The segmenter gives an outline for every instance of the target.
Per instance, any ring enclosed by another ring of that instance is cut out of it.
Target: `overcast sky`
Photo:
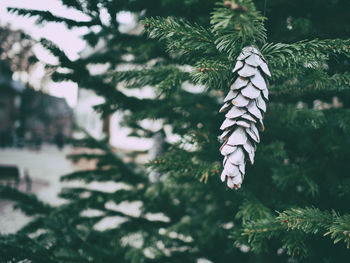
[[[22,17],[11,14],[6,11],[6,7],[14,7],[27,8],[41,10],[47,10],[58,15],[79,20],[87,20],[87,17],[83,14],[73,9],[68,9],[61,5],[59,0],[0,0],[0,20],[1,24],[9,23],[13,29],[22,29],[33,36],[36,39],[44,37],[55,42],[58,46],[64,50],[71,59],[76,59],[78,56],[78,52],[82,50],[85,46],[84,41],[80,39],[80,36],[88,30],[86,29],[76,29],[68,30],[64,25],[55,23],[48,23],[43,26],[39,26],[34,23],[35,18]]]
[[[59,0],[0,0],[0,25],[10,24],[11,28],[16,29],[21,29],[30,35],[35,39],[45,38],[52,41],[65,52],[68,57],[73,60],[79,58],[79,52],[85,48],[85,42],[80,38],[89,30],[86,28],[79,28],[67,29],[63,24],[57,23],[47,23],[43,25],[39,25],[35,24],[35,18],[22,17],[7,12],[7,7],[15,7],[49,11],[56,15],[73,19],[80,21],[86,21],[90,18],[80,12],[70,8],[63,6]],[[77,87],[76,83],[68,82],[63,83],[49,83],[44,89],[52,95],[65,98],[70,106],[75,107],[77,99]],[[45,49],[39,45],[34,48],[35,53],[39,59],[45,62],[54,64],[57,60]],[[126,26],[134,24],[132,13],[127,12],[120,12],[117,17],[118,22]],[[31,79],[37,79],[33,83],[39,83],[44,70],[38,70],[31,75]],[[103,22],[108,23],[109,16],[101,10],[100,17]]]
[[[48,23],[43,26],[39,26],[35,24],[35,18],[21,17],[7,12],[7,7],[14,7],[27,8],[41,10],[47,10],[58,15],[71,18],[78,20],[84,20],[88,19],[85,15],[72,9],[68,9],[61,5],[60,1],[56,0],[0,0],[0,21],[1,25],[8,24],[14,29],[21,29],[32,36],[35,39],[46,38],[54,42],[63,50],[64,50],[68,57],[73,60],[78,58],[78,54],[85,46],[85,42],[79,37],[87,31],[87,29],[76,29],[68,30],[64,25],[55,23]],[[53,95],[66,98],[66,99],[70,106],[76,105],[77,87],[75,83],[51,83],[47,89],[48,92]],[[56,60],[47,52],[42,48],[36,48],[35,51],[36,55],[42,60],[51,63]]]

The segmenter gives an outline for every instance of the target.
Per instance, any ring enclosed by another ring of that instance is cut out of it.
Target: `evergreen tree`
[[[195,262],[202,257],[214,262],[287,262],[292,258],[298,262],[340,262],[349,258],[350,226],[349,201],[350,183],[347,173],[350,155],[349,66],[349,4],[345,1],[328,2],[324,1],[265,1],[256,1],[258,10],[252,0],[220,1],[210,14],[213,1],[151,1],[62,1],[63,4],[81,11],[91,17],[91,21],[74,21],[41,11],[11,9],[18,14],[36,16],[42,21],[60,21],[70,27],[81,26],[89,27],[98,26],[101,30],[92,30],[84,37],[92,46],[102,39],[108,40],[106,51],[72,62],[56,47],[44,39],[40,42],[61,60],[59,67],[68,68],[70,73],[55,72],[53,78],[57,80],[70,79],[106,98],[106,102],[96,109],[106,115],[118,110],[125,111],[125,123],[132,127],[134,135],[151,136],[152,132],[140,126],[140,121],[146,119],[159,119],[181,138],[179,142],[171,145],[164,155],[151,162],[150,166],[160,174],[160,180],[150,183],[144,168],[122,162],[105,142],[87,138],[79,143],[95,149],[99,149],[98,153],[73,156],[98,160],[97,169],[65,175],[64,180],[105,181],[122,182],[128,186],[111,193],[90,189],[86,187],[65,189],[60,195],[70,201],[61,207],[48,207],[31,196],[21,195],[8,189],[1,189],[2,197],[17,200],[26,213],[37,216],[35,220],[14,235],[0,237],[0,253],[7,263],[27,259],[36,262]],[[261,135],[261,142],[256,152],[254,165],[247,165],[245,180],[241,190],[233,191],[220,182],[221,165],[219,128],[224,119],[218,110],[236,75],[231,72],[243,47],[253,46],[260,50],[271,71],[268,108],[264,118],[265,131]],[[139,15],[150,39],[146,40],[144,35],[131,35],[120,32],[115,14],[124,9]],[[116,84],[129,88],[155,87],[156,99],[140,99],[128,96]],[[98,221],[117,215],[121,222],[117,227],[103,231],[94,229]],[[142,203],[140,215],[131,215],[114,208],[116,204],[130,204]],[[99,75],[90,75],[87,65],[108,61],[111,65],[106,73]],[[134,54],[132,63],[142,68],[125,71],[116,70],[116,65],[124,62],[125,54]],[[103,9],[110,15],[110,23],[104,24],[98,16]],[[188,88],[187,82],[201,86],[200,94]],[[86,209],[94,209],[96,215],[92,217],[83,216]],[[335,95],[341,100],[341,104],[329,102]]]

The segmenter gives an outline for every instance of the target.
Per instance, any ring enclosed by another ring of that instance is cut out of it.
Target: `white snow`
[[[61,176],[74,171],[73,165],[70,162],[65,156],[71,151],[71,148],[65,147],[63,151],[59,151],[55,145],[44,145],[40,151],[35,151],[27,149],[20,149],[14,148],[0,149],[0,164],[5,165],[14,165],[19,166],[22,178],[21,179],[20,190],[25,191],[26,187],[23,178],[24,170],[27,169],[32,180],[32,189],[40,200],[41,200],[52,205],[59,205],[65,202],[63,199],[58,198],[58,194],[63,186],[68,185],[68,183],[61,183],[59,180]],[[12,202],[2,200],[0,203],[0,233],[14,233],[30,221],[30,218],[26,216],[19,210],[14,210]]]

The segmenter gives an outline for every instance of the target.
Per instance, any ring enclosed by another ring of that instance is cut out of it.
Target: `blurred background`
[[[12,185],[24,192],[34,193],[44,201],[54,205],[61,204],[63,200],[58,198],[58,194],[64,185],[58,179],[63,175],[78,169],[86,169],[94,166],[93,162],[87,162],[74,163],[65,158],[68,154],[85,151],[87,149],[71,146],[71,138],[81,138],[83,135],[73,127],[80,127],[97,139],[109,138],[110,145],[121,153],[136,152],[135,158],[138,163],[144,163],[149,160],[147,156],[152,144],[152,139],[142,139],[128,136],[130,129],[122,128],[119,124],[121,117],[118,113],[105,117],[95,111],[93,107],[104,102],[104,98],[92,91],[81,88],[73,81],[54,82],[51,78],[52,71],[44,66],[48,63],[53,64],[58,63],[57,58],[39,43],[38,39],[45,38],[50,40],[63,50],[70,59],[74,60],[91,56],[106,46],[104,42],[93,48],[82,39],[83,34],[87,33],[87,29],[70,29],[60,23],[50,23],[38,25],[35,18],[17,16],[8,12],[7,7],[27,8],[48,11],[60,16],[82,20],[87,18],[82,13],[62,5],[61,1],[53,0],[24,1],[20,0],[3,0],[0,5],[0,148],[0,179],[2,185]],[[0,232],[5,233],[14,233],[30,220],[22,213],[13,208],[14,203],[9,201],[0,201]],[[125,32],[140,31],[140,27],[136,22],[134,15],[130,12],[120,12],[117,17],[118,21]],[[92,65],[91,71],[102,74],[106,69],[106,64]],[[136,94],[140,96],[149,96],[151,91],[147,90]],[[108,14],[102,12],[101,19],[108,20]],[[152,122],[155,130],[160,129],[160,124]]]
[[[350,1],[346,0],[253,0],[218,1],[214,0],[0,0],[0,262],[118,262],[142,263],[147,262],[247,262],[330,263],[349,258],[350,226],[349,206],[350,180],[348,175],[350,152],[350,77],[349,73]],[[252,43],[260,47],[271,69],[268,109],[264,118],[266,131],[262,132],[254,165],[247,165],[243,188],[232,192],[219,180],[222,167],[218,134],[225,115],[217,113],[232,81],[232,70],[243,47]]]

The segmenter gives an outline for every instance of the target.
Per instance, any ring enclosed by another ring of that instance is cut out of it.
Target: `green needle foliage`
[[[350,222],[350,181],[348,173],[350,169],[350,83],[349,72],[350,40],[349,1],[256,0],[214,1],[193,0],[179,1],[142,1],[62,0],[62,4],[86,14],[91,19],[84,21],[72,21],[44,11],[10,9],[17,14],[37,17],[38,22],[59,22],[71,27],[86,27],[90,30],[83,38],[92,46],[103,40],[106,47],[87,57],[72,61],[55,45],[46,40],[41,40],[41,44],[59,58],[59,65],[48,65],[54,72],[52,77],[57,81],[70,80],[77,82],[81,88],[90,89],[107,100],[95,109],[107,116],[117,111],[125,113],[124,123],[133,129],[131,134],[149,138],[154,132],[143,127],[141,121],[147,119],[161,120],[180,139],[168,147],[165,154],[150,162],[147,168],[126,162],[111,150],[106,141],[97,141],[90,137],[76,143],[93,150],[86,153],[69,157],[76,161],[82,158],[97,161],[96,169],[76,172],[64,176],[62,180],[79,180],[84,182],[80,187],[64,189],[60,196],[68,200],[65,205],[51,208],[32,197],[27,197],[1,188],[1,197],[16,201],[30,215],[36,215],[33,221],[14,235],[0,237],[0,254],[4,262],[17,262],[21,260],[32,262],[196,262],[202,257],[212,262],[343,262],[350,257],[349,244]],[[228,190],[220,181],[221,160],[218,137],[219,129],[224,117],[217,112],[233,78],[231,71],[242,46],[254,45],[259,48],[267,61],[272,75],[270,82],[270,98],[264,120],[266,131],[262,134],[254,165],[248,166],[244,183],[239,191]],[[121,31],[116,17],[121,10],[135,13],[146,34],[130,34]],[[128,96],[125,90],[145,87],[154,86],[155,97],[144,99]],[[117,189],[110,191],[91,187],[90,183],[106,183],[119,182]],[[100,63],[109,63],[105,73],[90,75],[89,66]],[[98,224],[112,218],[120,223],[101,230]],[[151,183],[147,176],[150,170],[160,174],[159,181]],[[123,205],[128,207],[139,206],[136,214],[120,209]],[[101,12],[109,14],[110,20],[107,24],[100,19]],[[188,88],[188,83],[201,87],[201,93]],[[128,70],[121,70],[116,66],[126,64],[132,65]],[[125,55],[132,55],[132,59],[127,61]]]

